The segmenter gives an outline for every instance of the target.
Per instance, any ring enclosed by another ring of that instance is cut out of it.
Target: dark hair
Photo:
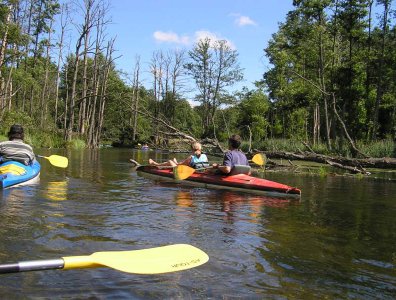
[[[229,139],[228,141],[230,146],[235,149],[238,149],[240,147],[241,143],[241,137],[238,135],[232,135]]]
[[[24,131],[22,126],[18,124],[15,124],[11,126],[9,132],[8,131],[8,136],[9,140],[18,139],[24,140]]]

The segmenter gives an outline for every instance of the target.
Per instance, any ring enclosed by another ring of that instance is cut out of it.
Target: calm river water
[[[167,154],[150,151],[133,151],[129,149],[104,149],[95,151],[50,152],[46,150],[37,154],[46,155],[55,154],[66,155],[70,161],[68,169],[56,168],[43,158],[40,184],[0,191],[0,263],[55,258],[66,256],[85,255],[100,251],[143,249],[178,243],[191,244],[205,251],[211,257],[208,263],[190,270],[158,275],[144,275],[128,274],[110,268],[42,271],[0,275],[0,299],[330,299],[394,299],[396,292],[396,183],[392,181],[338,177],[325,177],[291,174],[266,173],[266,178],[301,188],[302,196],[300,201],[273,198],[200,188],[193,188],[157,181],[138,176],[128,161],[129,157],[144,163],[150,157],[160,160],[168,158]],[[180,158],[186,155],[175,155]]]

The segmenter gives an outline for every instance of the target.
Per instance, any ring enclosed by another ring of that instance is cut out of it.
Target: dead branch
[[[363,169],[362,169],[355,167],[346,166],[332,161],[330,160],[326,160],[326,163],[332,166],[343,169],[347,170],[355,174],[358,173],[366,175],[370,175],[371,173]]]
[[[202,145],[205,145],[207,147],[213,146],[221,151],[221,153],[225,153],[226,151],[220,144],[217,139],[214,139],[206,138],[202,140],[201,141]]]
[[[396,169],[396,158],[377,158],[357,159],[353,159],[342,157],[332,157],[309,152],[293,153],[289,152],[277,151],[273,152],[269,151],[264,152],[268,158],[277,159],[298,160],[315,162],[329,164],[336,167],[344,168],[340,166],[349,167],[353,167],[349,171],[357,172],[355,171],[360,169],[360,173],[365,174],[367,171],[363,168],[373,168],[392,169]]]
[[[154,116],[147,112],[142,112],[144,111],[132,109],[132,111],[136,111],[140,114],[144,116],[157,121],[163,125],[167,128],[173,131],[173,133],[167,132],[169,133],[163,133],[167,135],[168,135],[181,137],[189,140],[192,141],[192,142],[198,140],[192,136],[185,133],[172,126],[166,122],[166,121],[161,118],[158,118]]]

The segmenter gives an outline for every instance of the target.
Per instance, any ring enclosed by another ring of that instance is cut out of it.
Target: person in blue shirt
[[[232,135],[228,141],[229,151],[224,154],[223,161],[223,165],[215,164],[217,163],[212,164],[213,169],[218,170],[220,174],[230,174],[233,169],[237,166],[249,166],[248,160],[246,156],[239,148],[241,144],[241,137],[238,135]],[[248,173],[250,173],[250,169],[249,169]]]
[[[162,163],[158,163],[151,159],[149,159],[149,163],[150,165],[159,166],[172,166],[174,167],[178,165],[186,165],[196,169],[209,167],[208,159],[206,155],[202,153],[202,146],[198,141],[197,143],[196,141],[191,144],[192,154],[189,156],[184,160],[179,163],[175,158],[166,162]]]

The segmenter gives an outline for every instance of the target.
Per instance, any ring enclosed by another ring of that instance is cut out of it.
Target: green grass
[[[34,146],[36,148],[64,148],[65,146],[65,141],[64,141],[62,136],[53,134],[54,133],[47,133],[40,131],[38,132],[30,135],[26,135],[25,138],[25,142],[29,144]]]
[[[24,138],[25,143],[29,144],[30,145],[34,148],[63,148],[65,147],[65,143],[62,137],[62,136],[46,133],[42,132],[38,132],[34,134],[25,134],[25,140]],[[8,136],[0,135],[0,142],[8,140]]]
[[[67,143],[67,148],[76,149],[76,150],[78,149],[82,149],[86,148],[86,144],[85,141],[84,141],[80,139],[75,139],[71,140],[71,141]]]
[[[361,151],[369,156],[374,157],[396,157],[396,144],[394,141],[390,140],[378,140],[380,141],[369,142],[371,143],[365,142],[357,142],[357,146]]]
[[[309,151],[305,145],[300,141],[284,139],[270,139],[252,143],[252,148],[260,150],[273,152],[277,151],[292,152]],[[384,140],[369,142],[357,141],[356,146],[360,151],[371,157],[396,157],[396,143],[390,139]],[[332,145],[332,150],[330,151],[327,147],[326,143],[321,142],[315,145],[309,145],[315,153],[332,156],[333,155],[348,157],[352,157],[349,143],[345,140],[341,140],[337,139]],[[247,152],[249,148],[248,143],[244,142],[241,148],[243,151]]]
[[[328,171],[326,167],[322,167],[322,166],[318,168],[318,173],[320,177],[326,177],[328,175]]]

